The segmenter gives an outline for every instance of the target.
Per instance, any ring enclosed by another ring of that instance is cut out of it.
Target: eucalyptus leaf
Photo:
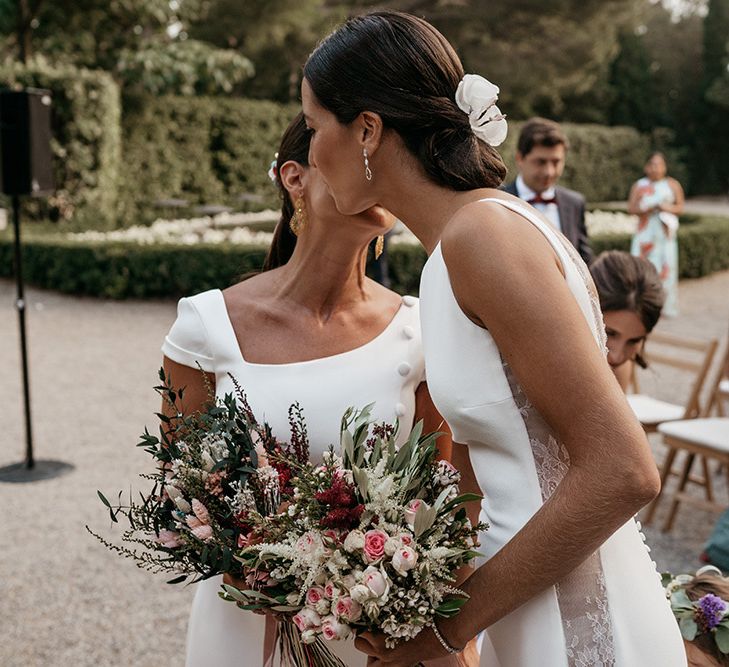
[[[698,627],[696,621],[692,618],[684,618],[679,620],[679,625],[681,633],[684,639],[688,641],[693,641],[698,633]]]
[[[717,646],[721,652],[721,653],[725,654],[729,653],[729,627],[722,625],[717,626],[715,633],[715,638]]]

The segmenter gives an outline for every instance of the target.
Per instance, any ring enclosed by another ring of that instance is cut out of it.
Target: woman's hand
[[[365,632],[359,635],[355,641],[355,647],[360,651],[369,655],[368,667],[413,667],[424,661],[441,658],[453,658],[453,665],[459,664],[453,654],[449,654],[437,639],[431,629],[427,628],[420,633],[415,638],[400,644],[393,649],[386,649],[385,644],[385,634]]]

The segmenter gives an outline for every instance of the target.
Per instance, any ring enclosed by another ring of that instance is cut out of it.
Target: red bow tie
[[[551,204],[556,203],[556,197],[547,198],[543,197],[538,193],[536,196],[528,200],[528,203],[532,205],[537,204]]]

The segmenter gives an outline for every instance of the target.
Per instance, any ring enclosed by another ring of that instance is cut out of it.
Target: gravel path
[[[129,487],[146,462],[144,453],[133,447],[144,423],[153,428],[158,401],[151,388],[160,359],[159,346],[176,313],[173,302],[107,302],[30,289],[28,319],[36,458],[59,459],[74,465],[72,472],[57,479],[26,484],[0,484],[0,506],[3,510],[0,538],[0,661],[4,667],[59,666],[148,666],[183,665],[186,620],[193,590],[167,585],[110,554],[84,531],[87,523],[106,535],[108,524],[95,490],[101,489],[110,494]],[[13,283],[0,280],[0,425],[0,467],[21,460],[24,449],[20,373]],[[728,322],[729,271],[681,284],[682,316],[660,324],[661,329],[702,336],[724,336]],[[715,518],[707,513],[686,510],[679,515],[679,524],[669,538],[652,529],[647,531],[659,567],[685,571],[697,566],[696,558]],[[660,382],[661,389],[673,394],[672,384]],[[660,443],[655,443],[657,458],[662,455]],[[716,495],[726,494],[726,488],[719,485]]]

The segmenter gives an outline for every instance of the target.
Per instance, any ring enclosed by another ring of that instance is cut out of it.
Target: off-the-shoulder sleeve
[[[188,298],[182,298],[178,303],[177,317],[165,339],[162,348],[163,354],[173,361],[183,365],[195,368],[199,365],[205,372],[215,372],[214,359],[205,326],[201,317],[192,300]]]

